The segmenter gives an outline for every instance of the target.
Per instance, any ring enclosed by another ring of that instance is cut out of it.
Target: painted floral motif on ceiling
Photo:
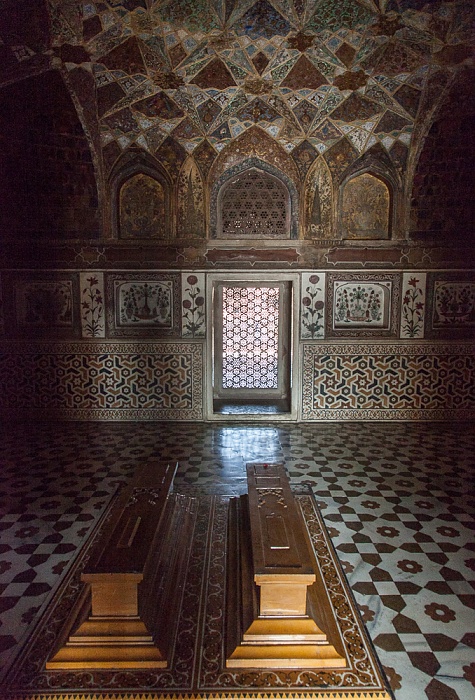
[[[470,60],[474,5],[468,1],[426,2],[422,0],[177,0],[109,0],[78,2],[74,0],[23,0],[20,4],[7,0],[12,8],[11,23],[0,26],[1,52],[4,56],[2,81],[31,67],[51,66],[62,69],[90,121],[98,117],[90,132],[100,134],[106,168],[126,149],[134,147],[159,156],[162,150],[173,155],[172,171],[191,154],[205,178],[216,156],[237,137],[257,127],[292,155],[302,182],[314,160],[322,153],[330,166],[335,158],[354,160],[379,143],[390,155],[397,169],[404,166],[415,120],[432,75],[442,69],[452,69]],[[78,79],[78,71],[87,71],[94,80],[93,91],[88,81]],[[13,28],[22,26],[22,38]],[[44,29],[49,20],[51,35]]]

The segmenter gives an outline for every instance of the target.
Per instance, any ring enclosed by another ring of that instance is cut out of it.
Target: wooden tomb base
[[[183,497],[173,500],[173,506],[169,505],[168,498],[176,468],[164,463],[148,463],[134,478],[132,483],[121,495],[81,577],[84,584],[82,594],[70,616],[58,649],[46,664],[46,669],[63,670],[70,669],[165,668],[176,625],[178,601],[175,580],[181,580],[180,572],[187,547],[176,547],[177,539],[186,542],[187,512],[190,499]]]
[[[248,464],[247,468],[248,496],[232,499],[229,510],[228,533],[228,552],[229,562],[227,582],[227,651],[226,668],[345,668],[347,664],[341,639],[332,621],[330,602],[321,581],[317,565],[310,555],[311,546],[305,535],[304,524],[293,497],[283,465],[271,464]]]

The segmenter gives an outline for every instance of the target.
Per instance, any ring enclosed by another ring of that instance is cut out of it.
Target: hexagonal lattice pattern
[[[222,226],[221,237],[254,238],[285,238],[290,236],[287,213],[289,196],[284,185],[274,178],[262,172],[252,169],[238,176],[227,185],[221,199],[221,216]]]
[[[223,287],[223,376],[222,383],[223,389],[273,389],[278,387],[278,331],[279,287]]]

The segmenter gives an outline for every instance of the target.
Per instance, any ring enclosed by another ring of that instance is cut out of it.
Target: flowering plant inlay
[[[205,334],[205,299],[203,295],[204,277],[201,281],[196,275],[188,275],[185,279],[187,284],[183,288],[182,313],[182,333],[183,337],[203,337]]]
[[[358,324],[365,323],[376,323],[380,324],[383,318],[382,309],[383,303],[382,292],[373,285],[360,285],[356,286],[348,285],[343,285],[336,289],[335,319],[339,324],[354,323]]]
[[[423,283],[421,277],[410,277],[405,287],[402,308],[402,315],[401,336],[411,338],[422,337],[423,333],[424,315],[424,294]]]
[[[172,327],[172,283],[167,281],[161,282],[145,281],[119,284],[117,289],[118,295],[119,325],[156,325],[160,327]]]
[[[81,316],[83,335],[85,337],[103,337],[104,330],[103,309],[103,295],[100,283],[98,277],[92,276],[86,277],[87,286],[82,286]]]
[[[324,321],[324,302],[322,299],[323,290],[321,286],[316,286],[320,281],[320,277],[315,274],[309,276],[308,280],[309,284],[305,287],[305,291],[301,301],[302,305],[301,321],[302,329],[301,337],[312,339],[323,337]]]

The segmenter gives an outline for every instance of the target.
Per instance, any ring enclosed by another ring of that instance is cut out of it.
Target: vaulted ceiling
[[[93,79],[93,83],[75,84],[79,100],[87,105],[94,87],[102,144],[116,143],[121,150],[133,143],[153,153],[169,135],[189,153],[209,145],[218,152],[237,136],[257,123],[289,152],[323,153],[345,136],[356,155],[379,143],[390,153],[395,149],[398,157],[409,144],[421,100],[434,74],[456,68],[471,58],[470,41],[473,28],[473,2],[424,2],[420,0],[263,0],[167,0],[114,0],[95,2],[16,0],[4,3],[1,24],[3,80],[10,80],[51,65],[71,73],[80,65]]]
[[[80,2],[72,0],[3,0],[0,18],[0,82],[6,84],[52,69],[59,70],[73,99],[97,162],[105,177],[123,152],[136,149],[157,157],[173,172],[191,153],[205,179],[221,151],[260,132],[276,145],[276,158],[290,157],[301,182],[313,161],[322,154],[332,172],[340,172],[375,148],[400,173],[415,163],[429,128],[447,94],[456,105],[457,90],[466,91],[467,73],[473,65],[474,4],[470,1],[376,0],[104,0]]]

